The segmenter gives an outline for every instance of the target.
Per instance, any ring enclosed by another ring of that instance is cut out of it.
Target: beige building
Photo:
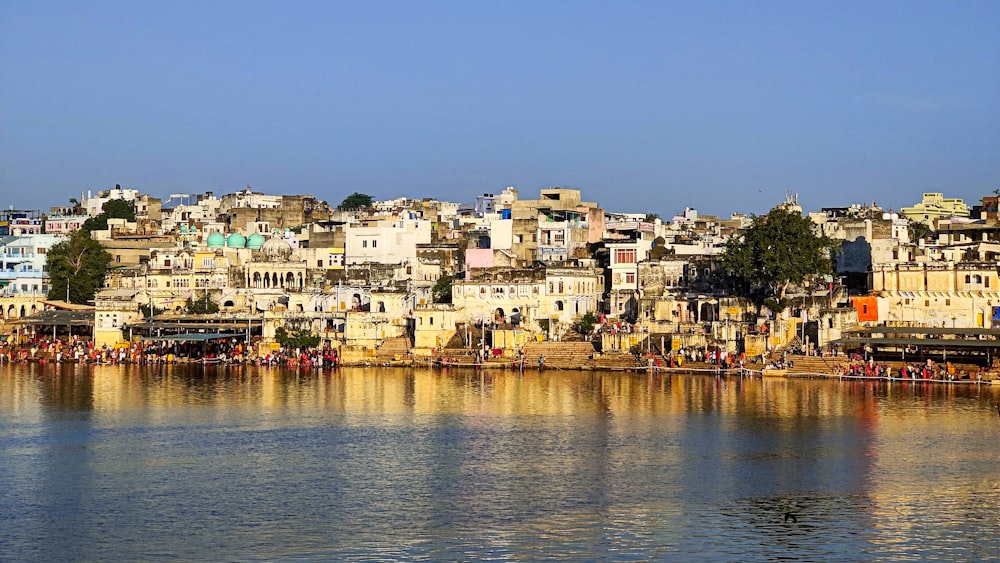
[[[576,251],[580,249],[585,249],[587,242],[591,240],[590,224],[591,210],[599,208],[596,203],[581,201],[581,191],[576,189],[555,188],[541,190],[539,200],[516,200],[511,204],[512,230],[512,252],[521,260],[528,263],[540,260],[560,261],[580,257]]]
[[[959,198],[945,198],[943,193],[924,193],[922,201],[911,207],[905,207],[900,210],[901,215],[912,220],[924,223],[933,227],[936,219],[955,216],[962,217],[968,217],[970,213],[969,207]]]
[[[474,323],[478,321],[519,325],[531,331],[544,332],[554,336],[560,334],[586,313],[596,313],[603,289],[603,282],[596,268],[589,267],[551,267],[532,269],[512,269],[504,268],[478,269],[472,272],[468,280],[455,280],[452,289],[452,298],[460,322]]]
[[[994,307],[1000,307],[1000,280],[995,262],[936,262],[935,263],[905,264],[881,267],[871,273],[873,295],[877,296],[878,322],[895,323],[918,326],[969,328],[989,328]]]

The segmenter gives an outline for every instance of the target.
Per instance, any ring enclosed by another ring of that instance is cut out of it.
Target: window
[[[372,242],[372,246],[373,248],[377,247],[377,240],[373,240]]]
[[[362,241],[362,246],[363,248],[367,248],[367,240],[363,240],[365,241]]]
[[[635,273],[628,272],[625,276],[625,280],[627,284],[634,284],[635,282]]]
[[[322,268],[323,266],[323,260],[318,260],[317,265],[317,267]]]
[[[615,250],[615,258],[614,263],[621,264],[633,264],[637,262],[637,250],[633,248],[619,248]]]

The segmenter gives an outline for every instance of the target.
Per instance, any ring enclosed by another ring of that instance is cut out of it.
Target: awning
[[[187,342],[200,342],[230,338],[244,338],[244,335],[236,334],[208,333],[187,333],[183,334],[179,334],[156,336],[146,336],[141,339],[148,341],[164,341]]]
[[[40,326],[94,326],[94,313],[91,311],[80,311],[58,310],[53,310],[40,311],[34,315],[21,318],[14,321],[14,324]]]

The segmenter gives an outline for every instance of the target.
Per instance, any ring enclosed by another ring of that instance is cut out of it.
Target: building
[[[908,219],[923,223],[933,227],[936,220],[938,219],[956,216],[961,217],[969,217],[970,209],[961,198],[945,198],[943,193],[924,193],[922,201],[910,207],[905,207],[900,210],[900,214]]]

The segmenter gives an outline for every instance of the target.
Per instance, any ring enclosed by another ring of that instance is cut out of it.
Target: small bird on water
[[[789,512],[785,512],[784,515],[784,522],[786,523],[790,522],[795,523],[797,523],[797,519],[796,517],[793,513]]]

